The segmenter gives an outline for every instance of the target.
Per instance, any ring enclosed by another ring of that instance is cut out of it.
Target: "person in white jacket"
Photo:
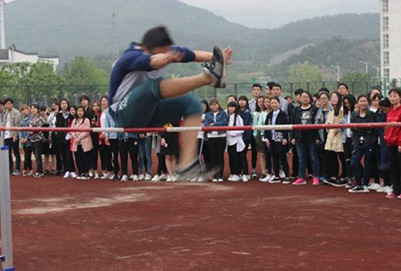
[[[245,144],[242,138],[243,130],[239,131],[227,131],[227,145],[229,157],[229,163],[231,175],[228,179],[230,181],[241,181],[241,177],[239,175],[241,171],[241,152],[245,149]],[[236,102],[230,102],[228,105],[228,126],[243,126],[243,120],[239,114],[239,110]],[[242,179],[245,182],[249,181],[246,175],[244,175]]]

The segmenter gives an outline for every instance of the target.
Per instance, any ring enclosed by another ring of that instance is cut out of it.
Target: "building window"
[[[385,78],[389,79],[390,77],[390,70],[388,69],[384,69],[384,78]]]
[[[383,48],[385,49],[389,48],[389,36],[388,34],[384,34],[383,37]]]
[[[384,52],[383,53],[383,64],[384,66],[388,66],[390,64],[390,60],[389,53],[388,51]]]
[[[383,31],[388,31],[389,27],[389,17],[383,17]]]
[[[389,11],[389,0],[383,0],[383,7],[382,5],[383,9],[383,13],[388,13]]]

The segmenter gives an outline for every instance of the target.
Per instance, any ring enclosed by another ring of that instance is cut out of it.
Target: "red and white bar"
[[[110,132],[125,133],[149,133],[172,132],[198,132],[202,131],[206,132],[217,131],[241,131],[239,130],[250,131],[275,130],[308,130],[331,129],[343,129],[347,128],[356,129],[392,128],[401,127],[401,122],[394,122],[392,123],[362,123],[340,124],[308,124],[304,125],[300,124],[296,125],[276,125],[254,126],[215,126],[203,127],[199,126],[193,127],[169,127],[165,128],[161,127],[125,128],[62,128],[40,127],[0,127],[0,131],[16,131],[39,132],[39,131],[46,132],[102,132],[106,133]]]

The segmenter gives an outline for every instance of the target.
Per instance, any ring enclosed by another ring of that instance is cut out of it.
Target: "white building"
[[[401,0],[380,0],[381,6],[380,16],[381,50],[381,65],[382,77],[388,82],[393,79],[397,79],[399,83],[401,79]]]
[[[59,58],[56,56],[40,56],[36,53],[26,53],[22,51],[16,49],[15,45],[13,44],[7,49],[0,49],[0,64],[13,63],[29,62],[30,63],[44,62],[52,64],[53,66],[54,71],[55,71],[59,63]]]

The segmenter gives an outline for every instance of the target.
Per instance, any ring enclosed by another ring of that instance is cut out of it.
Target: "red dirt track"
[[[14,257],[16,271],[113,270],[399,270],[401,250],[401,201],[385,199],[383,193],[351,194],[344,189],[322,186],[314,187],[310,184],[300,187],[278,184],[265,184],[254,180],[248,183],[169,183],[133,182],[125,183],[95,180],[85,181],[65,180],[60,177],[47,177],[37,180],[30,177],[11,177]]]

